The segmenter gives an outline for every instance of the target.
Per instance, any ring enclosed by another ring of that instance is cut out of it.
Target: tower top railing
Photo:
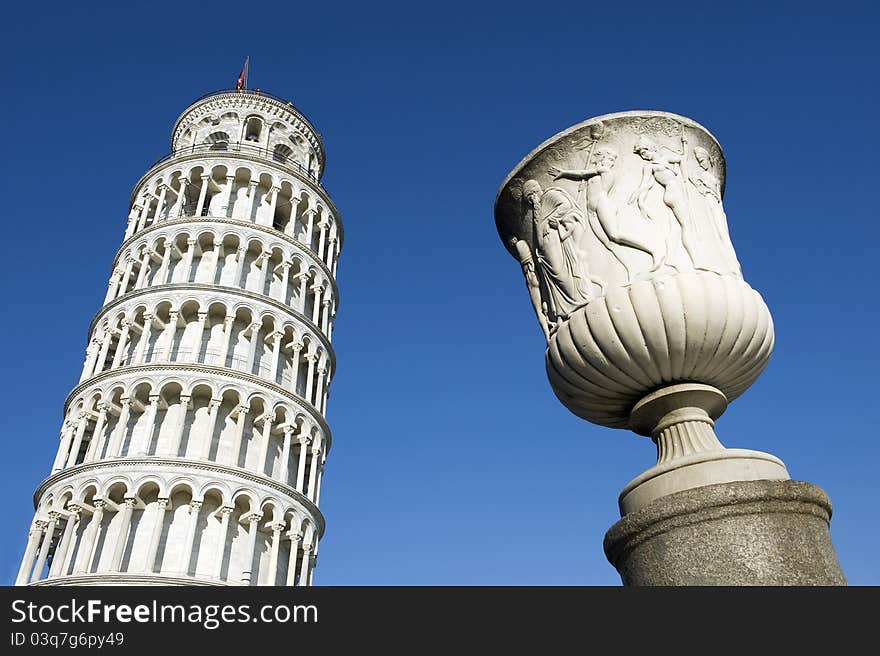
[[[312,181],[327,192],[326,188],[315,173],[309,170],[293,157],[253,142],[242,141],[238,142],[223,142],[195,144],[178,148],[164,155],[151,164],[150,170],[160,164],[173,158],[192,154],[207,153],[218,155],[222,155],[226,153],[240,153],[260,158],[292,169]]]

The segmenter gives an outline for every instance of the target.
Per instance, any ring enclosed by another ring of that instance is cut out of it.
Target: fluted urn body
[[[565,130],[536,148],[506,178],[496,198],[495,220],[504,245],[521,264],[532,305],[547,340],[546,369],[554,393],[569,410],[590,422],[651,436],[658,446],[658,464],[626,487],[620,499],[623,513],[660,496],[703,484],[760,478],[788,478],[783,464],[775,457],[756,452],[724,449],[713,432],[713,421],[756,380],[770,358],[774,339],[772,319],[763,298],[745,281],[731,240],[723,204],[725,161],[720,145],[706,129],[688,118],[659,111],[633,111],[599,116]]]

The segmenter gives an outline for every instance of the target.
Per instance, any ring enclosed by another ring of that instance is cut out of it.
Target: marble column
[[[214,557],[212,569],[212,578],[220,579],[222,574],[223,560],[226,544],[226,537],[228,530],[228,524],[230,516],[235,509],[230,506],[223,506],[216,511],[220,516],[220,529],[219,533],[220,539],[218,540],[217,551]]]
[[[103,440],[103,435],[107,417],[108,407],[106,403],[101,402],[97,405],[99,412],[95,426],[84,458],[84,462],[93,462],[100,454],[100,450]]]
[[[191,397],[185,394],[180,394],[180,403],[174,429],[174,431],[168,452],[170,456],[175,457],[179,455],[186,424],[186,419],[189,409]]]
[[[52,473],[59,471],[65,467],[67,459],[69,453],[75,430],[75,424],[66,419],[62,426],[61,439],[54,463],[53,462]]]
[[[73,573],[80,574],[90,572],[92,563],[94,558],[97,539],[101,529],[101,524],[106,503],[104,500],[96,499],[93,503],[93,509],[91,519],[84,535],[77,564]]]
[[[32,525],[28,535],[28,541],[16,579],[15,586],[25,585],[29,581],[30,575],[34,565],[40,540],[46,523],[44,520],[37,520]]]
[[[49,549],[54,536],[55,527],[60,516],[58,512],[53,511],[49,513],[49,521],[45,523],[45,528],[35,567],[33,569],[31,579],[31,583],[41,579],[47,558]]]
[[[157,502],[157,510],[155,516],[155,520],[151,528],[151,534],[144,565],[144,571],[152,574],[155,570],[157,553],[164,527],[165,514],[169,505],[169,498],[158,497]]]
[[[276,581],[281,537],[281,532],[285,527],[284,522],[275,522],[268,527],[272,530],[272,535],[270,548],[269,569],[268,567],[267,585],[275,585]]]
[[[108,451],[108,456],[116,458],[121,456],[121,452],[124,445],[124,439],[127,432],[127,425],[130,415],[131,401],[130,397],[121,397],[120,402],[121,409],[119,419],[111,437],[111,442]]]
[[[295,488],[299,492],[304,494],[304,490],[306,465],[308,454],[308,446],[311,440],[307,434],[301,431],[298,435],[299,449],[297,464],[297,472]]]
[[[288,566],[286,580],[286,586],[293,586],[296,582],[297,566],[300,544],[304,535],[297,530],[292,529],[286,534],[290,542]]]
[[[124,355],[127,349],[129,340],[130,325],[127,320],[123,319],[121,323],[122,327],[117,342],[115,353],[110,366],[111,370],[119,367],[124,361]]]
[[[68,513],[66,518],[64,530],[59,544],[55,551],[50,569],[47,578],[53,578],[66,575],[66,565],[70,549],[70,545],[80,520],[80,508],[75,504],[69,504],[67,509]]]
[[[189,512],[186,536],[177,569],[180,574],[188,575],[189,565],[193,555],[193,550],[198,522],[199,512],[202,505],[202,501],[194,500],[189,504]]]
[[[257,473],[261,475],[265,474],[265,465],[271,438],[271,431],[273,423],[273,418],[271,414],[266,414],[262,416],[263,425],[263,429],[258,452],[257,468],[256,469]]]
[[[210,182],[210,174],[205,174],[201,176],[202,183],[200,189],[196,210],[194,216],[197,217],[201,217],[204,209],[208,189]]]
[[[68,456],[66,467],[71,467],[75,465],[78,458],[85,432],[87,428],[88,418],[88,412],[81,412],[78,417],[78,423],[73,443]]]
[[[227,463],[230,466],[237,466],[242,444],[247,414],[249,410],[248,406],[239,405],[232,445]]]
[[[253,562],[256,551],[256,541],[259,530],[258,528],[259,522],[262,518],[262,514],[257,512],[252,512],[247,515],[248,529],[248,540],[247,547],[245,552],[248,556],[242,575],[242,584],[251,585],[253,570]]]
[[[290,393],[297,394],[297,390],[300,362],[300,354],[304,344],[300,342],[296,341],[291,343],[292,348],[291,361],[291,377],[289,385]]]
[[[212,443],[219,411],[222,401],[221,399],[211,399],[209,402],[209,409],[208,424],[204,438],[200,448],[199,458],[203,460],[209,460]]]
[[[136,500],[134,497],[125,497],[122,507],[117,506],[117,512],[121,512],[121,516],[118,521],[118,529],[115,538],[111,561],[110,570],[114,572],[120,572],[124,553],[128,538],[132,515]]]

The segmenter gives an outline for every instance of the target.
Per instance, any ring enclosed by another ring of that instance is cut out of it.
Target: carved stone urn
[[[571,412],[597,425],[628,429],[652,439],[657,447],[657,463],[625,486],[618,501],[622,515],[638,512],[660,499],[697,488],[743,481],[788,481],[789,475],[781,460],[764,452],[724,448],[714,432],[714,422],[757,378],[768,363],[774,344],[773,322],[763,298],[744,279],[730,236],[724,208],[725,160],[718,142],[705,128],[688,118],[660,111],[633,111],[605,115],[580,123],[552,137],[527,155],[504,180],[495,202],[495,220],[502,241],[522,267],[531,303],[547,342],[546,371],[555,395]]]

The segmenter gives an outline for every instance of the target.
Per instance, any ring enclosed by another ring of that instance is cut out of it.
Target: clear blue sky
[[[597,114],[637,108],[667,109],[696,119],[718,137],[729,161],[725,207],[746,279],[763,294],[775,318],[777,345],[766,373],[719,421],[718,432],[725,445],[770,451],[784,460],[794,478],[823,486],[835,504],[831,533],[850,582],[880,585],[877,410],[878,350],[878,160],[878,10],[867,3],[719,3],[715,2],[437,3],[86,3],[13,3],[5,8],[2,30],[4,156],[3,275],[5,374],[0,379],[5,454],[0,481],[6,519],[0,542],[0,582],[14,580],[32,511],[31,493],[48,472],[56,450],[63,400],[81,372],[88,324],[103,299],[113,257],[123,237],[130,189],[155,159],[168,151],[171,124],[193,98],[233,85],[245,54],[251,55],[251,84],[292,100],[323,134],[329,161],[325,180],[346,225],[339,273],[341,304],[334,333],[339,365],[328,406],[334,440],[321,493],[328,524],[315,581],[323,584],[619,584],[602,552],[602,535],[617,519],[616,497],[624,484],[654,462],[654,446],[643,437],[586,424],[558,404],[545,378],[542,341],[519,269],[498,240],[491,211],[497,188],[510,169],[537,144],[566,127]]]

